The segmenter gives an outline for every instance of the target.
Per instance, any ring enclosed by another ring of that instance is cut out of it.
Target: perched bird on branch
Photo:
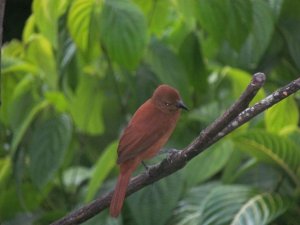
[[[156,155],[166,142],[167,142],[175,127],[180,114],[181,109],[187,110],[187,108],[183,102],[177,90],[167,85],[164,84],[157,87],[151,98],[147,100],[144,104],[140,106],[133,116],[131,120],[121,136],[118,148],[118,156],[117,163],[120,168],[120,172],[110,206],[110,215],[115,218],[119,215],[122,208],[127,188],[131,175],[136,168],[141,164],[143,160],[149,159]]]

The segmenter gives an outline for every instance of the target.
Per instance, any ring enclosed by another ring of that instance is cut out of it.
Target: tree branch
[[[262,73],[258,73],[254,75],[252,80],[240,97],[227,111],[208,127],[186,148],[170,155],[159,163],[150,167],[148,172],[145,172],[133,178],[130,183],[127,190],[127,196],[128,196],[144,187],[161,179],[177,171],[185,166],[187,162],[208,148],[208,147],[216,142],[257,115],[300,89],[300,78],[277,90],[270,95],[253,106],[249,107],[248,106],[251,101],[263,85],[265,80],[265,75]],[[51,224],[53,225],[60,225],[79,224],[94,216],[109,206],[113,191],[95,200],[89,204],[72,212],[61,219]]]

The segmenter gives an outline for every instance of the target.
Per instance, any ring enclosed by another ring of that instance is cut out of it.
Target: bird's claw
[[[151,176],[150,171],[150,167],[143,161],[142,160],[142,164],[146,170],[147,175],[150,176]]]

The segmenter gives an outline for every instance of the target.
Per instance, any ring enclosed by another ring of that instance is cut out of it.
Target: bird
[[[188,110],[188,109],[182,100],[178,91],[174,88],[166,84],[160,84],[154,91],[151,97],[137,109],[127,126],[124,130],[120,138],[117,150],[117,162],[120,171],[112,198],[109,211],[112,217],[117,217],[121,212],[126,193],[127,188],[131,175],[142,162],[155,156],[165,144],[168,140],[174,129],[182,109]]]

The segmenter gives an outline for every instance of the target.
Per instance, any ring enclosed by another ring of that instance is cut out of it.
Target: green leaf
[[[68,108],[68,103],[64,94],[63,96],[63,93],[59,92],[55,92],[49,91],[45,93],[45,97],[48,101],[50,104],[54,105],[55,109],[59,112],[66,112]]]
[[[258,64],[262,58],[271,41],[275,26],[274,16],[270,8],[265,1],[255,0],[252,2],[253,8],[253,24],[252,29],[249,35],[240,52],[235,60],[239,62],[241,66],[252,69],[256,69]]]
[[[184,67],[178,57],[169,49],[159,41],[154,40],[151,44],[147,54],[147,61],[150,65],[151,68],[155,73],[162,83],[166,83],[178,89],[187,105],[189,98],[189,90],[187,89],[188,85],[188,78]]]
[[[98,20],[99,14],[102,8],[102,1],[88,0],[74,0],[71,7],[69,11],[67,24],[72,38],[80,50],[86,54],[97,55],[100,50],[99,40],[98,39],[99,33]]]
[[[10,157],[2,157],[4,158],[0,158],[0,191],[4,185],[5,186],[4,184],[6,184],[6,179],[11,175],[12,171],[12,162]]]
[[[112,60],[123,66],[128,69],[132,69],[136,67],[140,60],[144,52],[146,46],[147,36],[146,22],[143,13],[133,4],[127,0],[111,0],[109,1],[105,1],[102,12],[101,17],[100,29],[101,35],[101,40],[107,51]]]
[[[72,131],[72,126],[70,118],[66,114],[61,114],[48,119],[42,122],[42,123],[35,127],[29,145],[29,155],[30,159],[29,170],[31,178],[36,185],[41,188],[47,184],[54,176],[55,173],[62,163],[63,162],[65,153],[69,145],[71,139]]]
[[[184,169],[184,176],[186,180],[187,186],[192,186],[200,183],[209,178],[215,174],[223,168],[229,159],[231,155],[233,146],[231,140],[225,140],[214,145],[196,158],[191,161]],[[197,171],[197,173],[194,172]]]
[[[281,8],[280,20],[283,21],[294,19],[296,19],[294,20],[300,19],[299,11],[300,3],[299,1],[290,0],[286,0],[282,3],[283,2],[280,2]]]
[[[222,182],[226,184],[231,183],[237,179],[242,174],[243,174],[253,166],[257,163],[257,160],[252,158],[248,160],[245,160],[245,153],[238,151],[233,151],[230,157],[230,159],[227,163],[225,167],[222,172]]]
[[[259,63],[262,58],[272,39],[275,26],[274,16],[270,7],[265,1],[257,0],[252,0],[252,20],[253,20],[250,32],[248,34],[240,49],[236,49],[226,43],[224,44],[219,52],[219,56],[221,61],[235,67],[246,68],[249,70],[256,71]]]
[[[69,191],[74,193],[81,184],[89,178],[90,178],[91,173],[89,169],[85,167],[79,166],[73,166],[64,171],[63,176],[63,181],[66,189]]]
[[[213,189],[209,195],[204,200],[203,205],[204,203],[201,219],[201,225],[216,225],[227,224],[245,203],[248,199],[252,197],[256,194],[256,190],[250,187],[244,186],[233,186],[227,185],[229,186],[220,186]]]
[[[180,195],[183,189],[183,182],[182,177],[180,173],[175,173],[175,174],[159,181],[141,190],[133,195],[129,197],[127,202],[134,220],[135,220],[136,224],[151,225],[163,225],[167,220],[180,197]]]
[[[14,73],[19,74],[28,73],[32,74],[36,74],[38,73],[38,69],[36,65],[27,62],[19,59],[20,58],[15,58],[5,57],[2,61],[2,74],[5,75]]]
[[[282,12],[282,9],[283,3],[288,2],[284,0],[278,0],[276,1],[267,1],[267,2],[269,6],[272,10],[272,11],[275,16],[277,20],[278,18],[279,17],[281,12]],[[297,13],[298,15],[298,12]]]
[[[191,121],[192,120],[198,121],[202,123],[207,125],[211,122],[215,120],[220,114],[219,112],[222,110],[219,103],[216,101],[212,101],[205,104],[203,104],[197,108],[194,109],[190,111],[189,110],[188,117]]]
[[[6,91],[1,91],[1,100],[2,104],[0,108],[0,124],[5,125],[3,126],[9,127],[12,120],[10,120],[13,109],[10,110],[11,106],[12,106],[12,102],[14,95],[14,91],[16,88],[18,82],[19,81],[15,79],[14,76],[7,75],[4,80],[3,78],[1,81],[1,89]],[[0,133],[4,134],[4,132],[2,129]],[[17,123],[14,123],[14,124],[16,128]],[[2,72],[4,70],[0,71]],[[2,62],[3,64],[3,59]]]
[[[252,14],[252,2],[249,0],[223,0],[225,1],[214,0],[208,1],[204,0],[200,0],[198,8],[198,16],[200,23],[203,27],[212,37],[217,43],[221,43],[225,39],[229,43],[231,47],[238,50],[242,46],[251,30],[253,21]]]
[[[37,188],[27,182],[28,183],[23,183],[20,187],[16,187],[16,185],[14,184],[9,185],[4,189],[6,190],[1,190],[0,197],[1,224],[3,220],[10,220],[8,219],[16,218],[18,214],[25,212],[37,210],[37,209],[43,198],[42,194],[41,192],[37,190]],[[21,196],[22,201],[20,201],[20,194]],[[19,224],[24,222],[19,222]]]
[[[13,40],[8,43],[5,43],[2,48],[2,55],[4,58],[7,57],[12,57],[16,58],[21,56],[24,52],[23,44],[18,40]]]
[[[265,115],[265,121],[266,127],[269,132],[279,133],[285,129],[285,128],[290,127],[297,128],[299,119],[299,114],[298,107],[295,101],[292,97],[290,97],[278,103],[269,109],[267,111]]]
[[[236,136],[235,141],[236,146],[237,145],[238,149],[244,151],[261,160],[265,162],[270,163],[285,171],[288,176],[293,180],[295,184],[300,185],[300,179],[297,175],[297,170],[299,169],[300,161],[300,153],[298,150],[296,145],[287,138],[260,130],[256,130],[254,131],[250,131]]]
[[[54,48],[57,48],[58,42],[57,44],[58,38],[58,19],[61,14],[65,12],[67,5],[67,4],[69,0],[34,0],[33,3],[33,14],[35,19],[34,20],[37,26],[41,33],[42,34],[46,37]]]
[[[210,182],[194,187],[188,190],[183,198],[183,199],[178,202],[177,206],[173,212],[173,214],[170,218],[167,224],[168,225],[195,225],[199,224],[199,220],[202,214],[203,207],[204,205],[204,201],[213,189],[221,185],[217,182]]]
[[[206,71],[206,67],[204,62],[204,58],[203,58],[201,46],[197,36],[194,32],[192,32],[186,36],[184,40],[181,44],[179,51],[179,55],[184,65],[189,77],[189,84],[193,86],[195,92],[200,94],[206,91],[208,87],[208,74]]]
[[[243,205],[247,202],[249,198],[253,197],[257,192],[256,190],[250,187],[245,186],[231,185],[221,185],[217,183],[208,183],[195,188],[191,189],[188,193],[179,204],[178,208],[174,212],[175,214],[172,219],[174,222],[169,224],[191,225],[189,224],[214,225],[221,225],[228,224]]]
[[[27,59],[38,67],[40,76],[45,80],[50,89],[55,89],[57,86],[58,75],[57,74],[56,63],[52,47],[50,43],[44,36],[40,35],[32,35],[28,44],[26,53]]]
[[[192,0],[188,1],[182,0],[177,0],[176,5],[177,3],[177,10],[180,11],[184,18],[188,23],[192,25],[196,22],[197,10],[198,5],[197,0]]]
[[[49,105],[47,101],[42,101],[31,109],[31,110],[25,118],[20,123],[18,127],[15,131],[12,141],[11,146],[11,154],[14,155],[14,154],[17,149],[17,148],[25,134],[30,125],[38,113],[44,109]]]
[[[37,72],[37,66],[31,63],[30,63],[25,59],[23,59],[24,52],[24,48],[22,43],[21,42],[16,40],[13,40],[7,44],[4,45],[2,49],[2,56],[3,56],[1,64],[1,71],[3,75],[20,74],[25,74],[29,73],[36,74]]]
[[[23,29],[22,38],[23,42],[26,43],[30,40],[31,35],[35,33],[36,32],[35,27],[35,18],[33,14],[31,14],[26,21]]]
[[[85,132],[94,135],[98,135],[104,132],[104,128],[102,110],[104,97],[102,92],[99,86],[100,80],[96,77],[85,75],[80,78],[81,79],[76,91],[75,96],[71,99],[70,106],[71,113],[75,123],[77,127],[81,132]]]
[[[93,172],[91,178],[89,182],[86,196],[85,201],[87,202],[91,201],[94,197],[97,191],[101,186],[102,183],[114,166],[116,162],[116,158],[117,148],[118,142],[116,141],[111,143],[111,144],[107,146],[102,154],[99,158],[93,169]]]
[[[256,158],[248,158],[247,162],[245,157],[240,162],[240,166],[234,171],[232,171],[232,177],[231,183],[233,182],[238,183],[244,185],[248,185],[259,188],[261,190],[267,191],[272,190],[277,187],[278,192],[285,193],[289,193],[293,188],[293,184],[287,179],[282,179],[282,172],[272,165],[264,163],[259,162]],[[280,181],[280,185],[278,184]]]
[[[248,200],[248,201],[240,210],[235,216],[233,222],[232,220],[231,225],[247,225],[258,224],[263,225],[268,224],[276,218],[285,212],[291,205],[291,201],[279,195],[275,194],[266,193],[264,194],[257,195]]]
[[[300,69],[300,62],[299,64],[300,56],[300,43],[299,45],[300,39],[300,32],[297,25],[299,24],[300,20],[300,18],[298,21],[294,20],[295,21],[287,21],[282,24],[280,28],[283,35],[285,39],[286,43],[288,47],[289,53],[294,62],[297,66],[298,69]]]
[[[251,30],[253,21],[252,11],[253,13],[252,5],[252,1],[250,0],[227,0],[227,2],[226,6],[228,11],[227,12],[226,16],[228,16],[229,22],[228,20],[228,25],[225,33],[225,37],[230,44],[234,49],[238,49],[242,46]]]
[[[13,132],[13,136],[10,148],[11,148],[11,155],[13,156],[16,150],[28,128],[38,112],[45,108],[49,104],[45,101],[40,101],[37,95],[37,91],[35,85],[35,81],[31,75],[28,75],[23,78],[14,88],[12,96],[8,105],[8,114],[9,124]]]
[[[148,30],[150,34],[154,34],[159,37],[161,37],[165,34],[166,28],[170,26],[170,25],[174,20],[174,16],[173,14],[174,10],[169,0],[155,1],[134,0],[134,3],[138,5],[144,13],[146,16],[148,23]]]

